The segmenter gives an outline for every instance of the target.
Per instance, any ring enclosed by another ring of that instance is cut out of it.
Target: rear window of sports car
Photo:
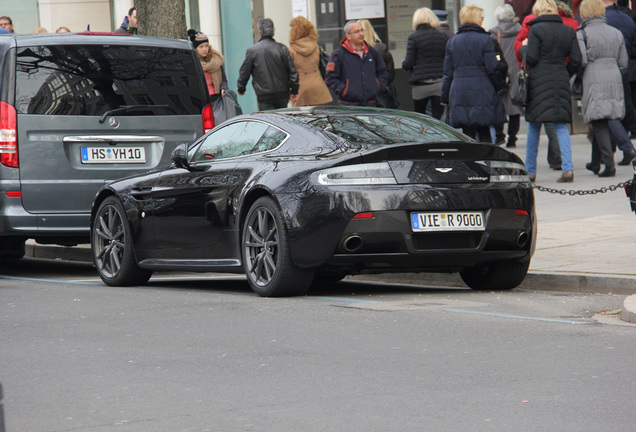
[[[192,51],[188,50],[164,47],[100,45],[56,45],[19,48],[17,55],[17,65],[16,109],[22,114],[100,116],[107,111],[127,106],[135,106],[134,110],[123,110],[117,115],[126,116],[151,115],[199,115],[205,103],[205,95]]]
[[[342,137],[351,142],[380,145],[419,142],[467,141],[467,137],[445,124],[425,117],[387,114],[377,114],[365,115],[325,115],[299,116],[295,117],[319,128]]]

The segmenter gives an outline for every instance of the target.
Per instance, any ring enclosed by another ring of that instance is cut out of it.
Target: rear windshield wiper
[[[106,119],[108,117],[116,113],[121,112],[137,110],[152,109],[163,109],[167,108],[172,110],[174,113],[174,109],[168,105],[125,105],[118,108],[106,111],[99,119],[99,123],[103,123]]]

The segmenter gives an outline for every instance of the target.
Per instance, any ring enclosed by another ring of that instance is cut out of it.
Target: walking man
[[[242,96],[245,92],[247,83],[252,75],[252,84],[256,93],[259,111],[284,108],[288,106],[289,99],[293,102],[298,99],[299,76],[288,49],[285,45],[279,43],[274,40],[274,25],[272,20],[268,18],[261,19],[258,24],[261,40],[247,49],[245,60],[240,68],[237,84],[238,94]]]
[[[362,25],[356,21],[348,21],[344,27],[345,36],[340,43],[340,47],[333,52],[327,66],[325,81],[337,94],[339,105],[360,106],[376,106],[376,96],[387,86],[388,75],[385,63],[378,51],[374,48],[369,46],[364,40]]]
[[[138,34],[137,25],[137,11],[135,7],[132,7],[129,11],[127,16],[124,19],[121,25],[115,32],[120,33],[127,33],[131,34],[136,35]]]

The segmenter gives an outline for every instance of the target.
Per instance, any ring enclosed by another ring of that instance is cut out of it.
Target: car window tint
[[[465,141],[466,137],[447,125],[423,117],[383,114],[365,115],[350,116],[346,115],[302,116],[297,117],[322,129],[340,136],[352,142],[382,145],[397,143],[420,142],[455,141],[459,140]]]
[[[231,158],[268,150],[274,141],[276,142],[276,133],[266,134],[269,128],[281,132],[261,122],[243,121],[230,124],[214,132],[206,137],[194,150],[194,154],[191,160],[193,162],[198,162]]]
[[[161,47],[97,45],[61,45],[55,46],[23,47],[17,52],[17,82],[16,109],[22,114],[101,116],[107,111],[127,106],[149,105],[153,107],[117,112],[118,116],[159,115],[187,115],[200,114],[206,102],[192,52],[188,50]]]

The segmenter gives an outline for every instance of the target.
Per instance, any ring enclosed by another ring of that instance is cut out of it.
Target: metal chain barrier
[[[591,195],[595,195],[599,193],[607,193],[607,192],[625,188],[628,185],[632,184],[633,180],[628,180],[628,181],[619,183],[615,185],[611,185],[607,187],[602,187],[598,189],[584,190],[575,190],[555,189],[533,184],[534,188],[540,191],[545,192],[556,194],[565,195],[576,196]]]

